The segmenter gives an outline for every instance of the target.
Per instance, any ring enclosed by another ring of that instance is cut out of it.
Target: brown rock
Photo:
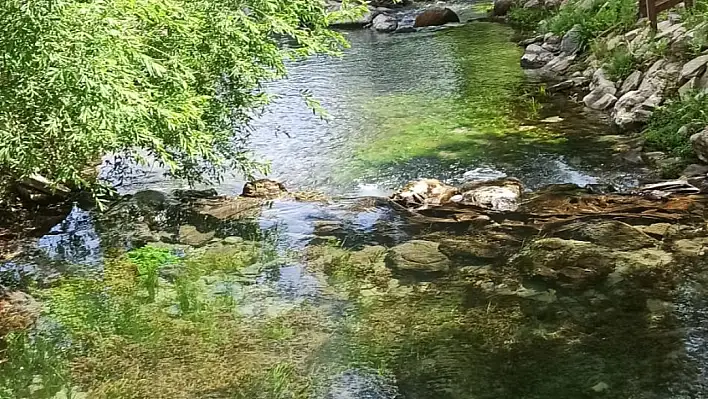
[[[440,26],[447,23],[460,22],[459,18],[455,12],[448,8],[432,8],[425,11],[418,15],[415,20],[414,27]]]
[[[280,197],[288,192],[282,183],[269,179],[260,179],[246,183],[243,189],[242,196],[249,197],[271,199]]]

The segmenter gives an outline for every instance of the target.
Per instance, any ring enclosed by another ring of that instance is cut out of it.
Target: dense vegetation
[[[360,9],[343,7],[344,11],[329,13],[323,0],[117,0],[95,1],[67,0],[6,0],[0,6],[0,173],[18,178],[37,173],[58,182],[81,188],[92,188],[96,182],[83,171],[110,152],[138,162],[157,161],[173,175],[193,180],[219,178],[226,169],[248,172],[258,165],[247,156],[244,140],[248,133],[248,120],[268,100],[261,83],[286,75],[285,60],[317,53],[336,53],[345,43],[340,35],[328,29],[330,21],[359,13]]]

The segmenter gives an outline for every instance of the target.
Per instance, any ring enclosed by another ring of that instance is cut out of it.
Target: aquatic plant
[[[158,272],[161,267],[174,263],[178,260],[178,257],[172,254],[168,249],[162,248],[156,248],[151,246],[147,246],[128,252],[128,258],[136,265],[139,280],[142,287],[146,289],[148,293],[148,298],[150,302],[154,302],[158,284]]]

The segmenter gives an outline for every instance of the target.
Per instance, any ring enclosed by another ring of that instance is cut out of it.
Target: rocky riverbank
[[[581,102],[588,108],[607,113],[613,126],[619,131],[631,134],[642,131],[644,139],[631,152],[642,151],[650,162],[660,160],[668,175],[690,177],[700,168],[693,166],[681,173],[686,164],[706,162],[706,145],[708,138],[708,119],[699,111],[708,105],[708,25],[704,16],[684,10],[672,11],[654,33],[646,19],[636,21],[636,3],[612,0],[607,2],[598,1],[528,2],[497,1],[494,11],[513,22],[523,16],[535,15],[542,19],[535,29],[539,33],[519,43],[526,49],[520,63],[524,68],[550,82],[548,89],[553,92],[564,92]]]

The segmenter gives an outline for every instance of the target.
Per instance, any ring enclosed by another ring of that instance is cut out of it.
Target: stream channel
[[[699,275],[677,281],[642,274],[623,288],[558,286],[531,281],[520,290],[493,294],[486,281],[506,281],[497,259],[467,258],[452,250],[450,272],[442,275],[393,273],[387,263],[387,249],[417,238],[450,240],[461,232],[411,225],[405,216],[378,200],[416,178],[436,178],[451,184],[506,176],[518,178],[529,191],[560,183],[611,185],[620,189],[635,186],[645,171],[616,159],[605,136],[613,133],[601,117],[562,97],[554,97],[518,66],[521,53],[510,27],[474,21],[458,27],[401,34],[378,34],[369,30],[344,32],[351,44],[342,58],[315,57],[289,65],[289,78],[269,85],[276,100],[254,123],[250,143],[257,157],[271,162],[271,175],[292,191],[323,193],[327,201],[273,200],[230,215],[207,216],[189,207],[174,190],[187,189],[185,183],[164,178],[159,170],[140,170],[117,183],[125,198],[101,213],[76,207],[47,234],[32,242],[24,254],[0,266],[4,284],[30,288],[47,308],[39,323],[34,345],[50,341],[45,357],[67,359],[63,371],[47,371],[38,361],[12,376],[18,381],[28,381],[21,397],[146,398],[355,398],[368,399],[509,398],[704,398],[708,387],[708,309]],[[145,274],[135,282],[123,263],[159,264],[156,293],[144,293]],[[221,195],[236,196],[242,191],[243,179],[230,177],[213,188]],[[310,112],[301,97],[304,89],[320,100],[329,115],[326,120]],[[455,5],[469,19],[475,8]],[[149,250],[119,254],[148,244]]]

